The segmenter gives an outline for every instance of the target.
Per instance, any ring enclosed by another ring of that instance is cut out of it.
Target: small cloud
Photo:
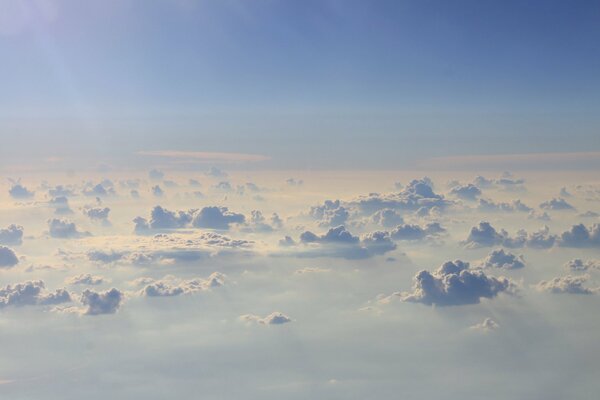
[[[280,325],[292,322],[292,319],[286,315],[280,312],[274,312],[269,315],[263,318],[259,316],[251,314],[248,314],[240,316],[240,320],[248,322],[252,322],[264,325]]]
[[[499,328],[499,324],[492,319],[490,318],[486,318],[481,322],[471,326],[470,329],[479,331],[488,332],[492,331],[498,328]]]

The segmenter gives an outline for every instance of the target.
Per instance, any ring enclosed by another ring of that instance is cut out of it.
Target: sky
[[[600,307],[600,86],[600,4],[596,2],[527,1],[183,0],[16,0],[0,2],[0,343],[0,398],[31,399],[331,399],[588,399],[598,397]]]

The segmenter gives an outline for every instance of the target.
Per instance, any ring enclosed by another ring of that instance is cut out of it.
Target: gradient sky
[[[161,149],[260,153],[273,158],[264,168],[344,168],[355,166],[374,168],[408,167],[427,156],[600,150],[595,136],[599,120],[600,4],[586,1],[374,1],[143,1],[137,0],[89,2],[50,0],[22,0],[0,4],[0,51],[5,55],[1,64],[0,129],[6,144],[1,154],[4,161],[37,153],[46,157],[92,155],[111,164],[137,151]],[[346,155],[332,160],[331,151]],[[19,150],[29,144],[27,154]]]

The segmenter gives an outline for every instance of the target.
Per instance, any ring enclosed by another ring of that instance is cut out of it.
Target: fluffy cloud
[[[544,202],[540,204],[540,208],[547,210],[575,210],[575,208],[565,200],[561,198],[554,198],[552,199]]]
[[[102,208],[100,207],[97,207],[93,208],[85,208],[83,209],[83,213],[88,217],[93,220],[99,220],[106,221],[108,218],[110,212],[110,208],[106,207]]]
[[[17,199],[25,199],[30,198],[34,196],[34,192],[30,191],[24,186],[22,185],[18,182],[13,182],[13,184],[9,190],[9,194],[12,198]]]
[[[177,278],[169,276],[159,280],[145,279],[143,282],[145,286],[141,289],[140,294],[144,296],[153,297],[165,297],[176,296],[182,294],[188,294],[207,290],[211,288],[219,287],[224,285],[227,277],[223,274],[218,272],[214,272],[206,279],[196,278],[188,280],[178,280]]]
[[[83,305],[87,306],[83,312],[83,314],[92,316],[104,314],[113,314],[118,311],[124,298],[124,293],[115,288],[102,292],[97,292],[87,289],[82,292],[80,300]]]
[[[19,261],[18,258],[12,249],[9,248],[4,246],[0,246],[0,268],[9,268],[14,266],[18,264]]]
[[[391,228],[395,227],[404,223],[402,216],[392,209],[383,209],[374,213],[371,217],[372,221],[377,224],[387,228]]]
[[[574,225],[568,230],[562,233],[559,241],[559,245],[565,247],[573,247],[577,248],[594,247],[600,246],[600,224],[595,224],[588,228],[582,224]]]
[[[0,245],[21,245],[22,243],[23,234],[24,230],[22,226],[18,226],[13,224],[4,229],[0,229]]]
[[[410,210],[415,211],[421,209],[428,210],[434,207],[441,209],[445,208],[451,203],[442,196],[437,194],[433,191],[431,181],[426,178],[422,178],[424,179],[411,181],[404,189],[397,193],[382,195],[376,193],[372,193],[367,196],[363,196],[352,202],[355,205],[362,211],[370,215],[379,210],[388,208],[393,209]]]
[[[485,318],[482,322],[474,325],[469,328],[471,329],[486,332],[488,332],[497,329],[499,326],[499,324],[490,318]]]
[[[92,197],[103,197],[117,195],[110,181],[105,181],[95,185],[92,183],[88,183],[84,189],[83,192],[84,195]]]
[[[439,223],[431,223],[423,227],[416,225],[406,224],[397,226],[390,234],[393,239],[398,240],[413,240],[432,239],[438,236],[446,231]]]
[[[98,250],[92,250],[87,252],[87,256],[90,261],[103,264],[108,264],[113,263],[122,259],[126,255],[121,252]]]
[[[59,196],[52,199],[48,202],[49,205],[55,209],[55,214],[60,215],[65,215],[72,214],[73,212],[70,208],[68,198],[64,196]]]
[[[101,284],[105,282],[104,278],[100,276],[94,276],[88,273],[89,274],[82,274],[68,278],[65,281],[66,284],[73,285],[97,285]]]
[[[194,210],[173,212],[157,205],[152,209],[150,221],[147,221],[145,218],[139,217],[134,218],[135,228],[136,233],[143,233],[152,230],[160,230],[184,228],[192,221]]]
[[[72,301],[69,292],[63,289],[59,289],[53,292],[48,292],[45,288],[44,282],[40,280],[35,281],[29,281],[12,285],[8,285],[4,288],[0,288],[0,308],[11,306],[40,305],[51,305],[63,303]]]
[[[555,244],[557,237],[549,233],[547,226],[540,230],[529,234],[521,229],[515,237],[510,237],[508,233],[503,229],[499,231],[494,228],[489,222],[480,222],[477,226],[472,228],[467,239],[462,243],[468,248],[489,247],[498,245],[510,248],[517,248],[526,246],[534,248],[550,248]]]
[[[476,186],[472,184],[467,184],[465,185],[460,185],[454,186],[449,193],[461,199],[474,201],[482,194],[481,190]]]
[[[204,207],[194,218],[192,222],[193,227],[224,230],[228,230],[231,224],[240,224],[245,222],[245,216],[241,214],[230,212],[227,207],[217,207],[214,206],[210,207]]]
[[[79,238],[89,236],[89,232],[80,232],[74,223],[63,220],[57,219],[52,219],[48,221],[49,233],[51,237],[58,238],[66,239],[71,238]]]
[[[259,316],[251,314],[248,314],[240,316],[240,320],[248,322],[252,322],[264,325],[280,325],[292,322],[292,319],[286,315],[280,312],[274,312],[269,315],[263,318]]]
[[[585,271],[593,269],[600,269],[600,260],[592,260],[584,261],[581,259],[572,259],[565,264],[565,268],[574,271]]]
[[[433,273],[425,270],[419,272],[414,278],[413,292],[399,294],[402,300],[408,302],[417,302],[429,305],[447,306],[473,304],[479,303],[481,298],[494,298],[500,293],[510,290],[514,285],[509,280],[503,277],[498,278],[487,275],[480,270],[470,270],[467,262],[457,260],[453,262],[446,262]]]
[[[523,256],[519,255],[520,256],[507,252],[502,249],[497,249],[499,250],[494,250],[481,262],[480,267],[485,268],[517,269],[523,268],[525,264]]]
[[[319,221],[319,226],[324,226],[333,227],[345,224],[350,214],[346,208],[342,206],[339,200],[331,201],[333,200],[326,200],[323,205],[311,207],[309,214],[315,219]]]
[[[566,275],[568,276],[552,278],[552,280],[539,282],[536,286],[537,290],[553,293],[585,294],[591,294],[596,293],[599,289],[590,289],[583,286],[584,283],[588,280],[588,276],[576,276]]]
[[[479,199],[478,209],[482,212],[530,212],[534,210],[520,201],[522,200],[514,200],[510,203],[504,202],[495,202],[491,200]]]

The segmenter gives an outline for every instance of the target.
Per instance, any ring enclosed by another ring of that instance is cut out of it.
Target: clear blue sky
[[[143,1],[139,0],[86,2],[27,0],[3,3],[0,36],[2,90],[0,94],[0,133],[9,138],[17,133],[26,139],[13,139],[18,147],[33,140],[46,145],[28,152],[67,152],[69,142],[81,152],[90,146],[106,156],[115,143],[124,154],[131,151],[167,147],[213,151],[253,151],[287,159],[290,166],[307,164],[306,152],[311,152],[318,164],[327,164],[328,152],[338,149],[370,165],[395,166],[393,146],[398,155],[478,154],[521,151],[598,150],[596,138],[600,100],[600,3],[591,1],[270,1]],[[326,137],[321,147],[308,144]],[[297,154],[285,150],[294,142]],[[53,145],[58,139],[64,146]]]

